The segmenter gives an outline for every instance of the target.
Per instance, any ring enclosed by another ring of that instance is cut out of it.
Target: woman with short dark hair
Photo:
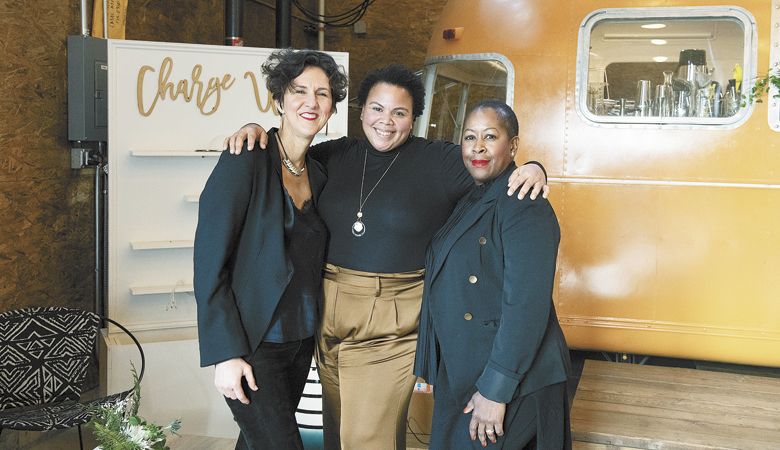
[[[346,95],[347,78],[331,56],[321,52],[285,50],[273,53],[262,68],[270,92],[281,115],[280,128],[268,131],[271,141],[267,151],[232,155],[227,151],[222,154],[200,197],[194,256],[194,288],[198,311],[198,326],[201,366],[215,365],[215,387],[225,398],[240,429],[237,449],[303,449],[294,415],[308,376],[317,328],[322,267],[328,230],[316,212],[316,203],[326,178],[323,166],[307,155],[310,144]]]
[[[434,407],[430,450],[460,450],[486,447],[518,450],[535,440],[535,449],[556,450],[571,448],[567,386],[570,370],[568,349],[557,318],[552,296],[560,231],[554,211],[546,199],[515,201],[504,195],[505,184],[515,167],[514,159],[519,143],[517,119],[510,107],[502,102],[486,101],[476,105],[466,116],[461,144],[463,163],[473,179],[473,186],[458,203],[448,220],[432,239],[426,258],[425,285],[416,354],[415,373],[434,385]]]
[[[412,101],[412,116],[415,119],[421,115],[424,109],[425,92],[423,84],[418,76],[402,65],[398,64],[391,64],[368,73],[359,86],[357,97],[358,105],[362,107],[366,104],[370,91],[376,84],[381,83],[400,87],[404,89],[411,95]]]

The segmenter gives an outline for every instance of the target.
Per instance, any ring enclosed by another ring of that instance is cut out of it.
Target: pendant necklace
[[[366,227],[362,220],[363,216],[362,208],[370,196],[388,172],[400,154],[400,152],[398,152],[379,179],[368,193],[364,200],[363,195],[368,149],[366,147],[364,158],[363,172],[362,173],[359,206],[357,214],[356,213],[357,219],[352,226],[352,234],[357,237],[362,237],[365,233]]]
[[[289,158],[287,154],[284,146],[280,137],[276,133],[275,135],[276,139],[282,151],[284,157],[282,159],[283,164],[288,171],[294,176],[299,177],[303,174],[306,169],[305,165],[299,169],[295,167],[295,166]]]

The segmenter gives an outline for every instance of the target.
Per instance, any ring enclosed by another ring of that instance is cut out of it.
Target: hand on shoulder
[[[255,123],[248,123],[242,127],[237,131],[223,140],[223,148],[229,150],[230,154],[240,154],[244,148],[245,150],[252,151],[256,142],[259,143],[260,149],[265,149],[268,141],[268,135],[265,129]]]

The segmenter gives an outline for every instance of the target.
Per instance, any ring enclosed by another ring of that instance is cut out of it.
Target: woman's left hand
[[[511,196],[519,187],[518,195],[518,199],[523,199],[530,190],[530,199],[535,200],[541,191],[543,198],[547,198],[549,193],[549,187],[546,183],[546,177],[543,170],[536,164],[531,163],[520,166],[514,170],[509,179],[507,195]]]
[[[504,432],[503,427],[503,422],[506,409],[506,404],[492,401],[484,397],[477,391],[472,397],[464,410],[464,414],[471,412],[472,416],[469,426],[469,432],[472,440],[479,439],[483,447],[487,447],[488,438],[492,443],[496,443],[498,436],[503,436]]]

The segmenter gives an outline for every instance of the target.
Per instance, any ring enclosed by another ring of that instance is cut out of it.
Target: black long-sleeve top
[[[365,139],[343,138],[323,143],[311,148],[311,156],[326,167],[328,181],[319,199],[318,210],[330,233],[330,238],[326,259],[329,263],[356,270],[385,273],[404,272],[421,269],[425,263],[425,250],[432,236],[446,220],[458,200],[474,183],[463,163],[459,145],[413,137],[398,148],[387,152],[377,152]],[[363,196],[364,200],[396,156],[395,162],[364,204],[362,221],[365,227],[365,234],[360,237],[353,236],[352,229],[359,207],[364,158],[366,162]]]

